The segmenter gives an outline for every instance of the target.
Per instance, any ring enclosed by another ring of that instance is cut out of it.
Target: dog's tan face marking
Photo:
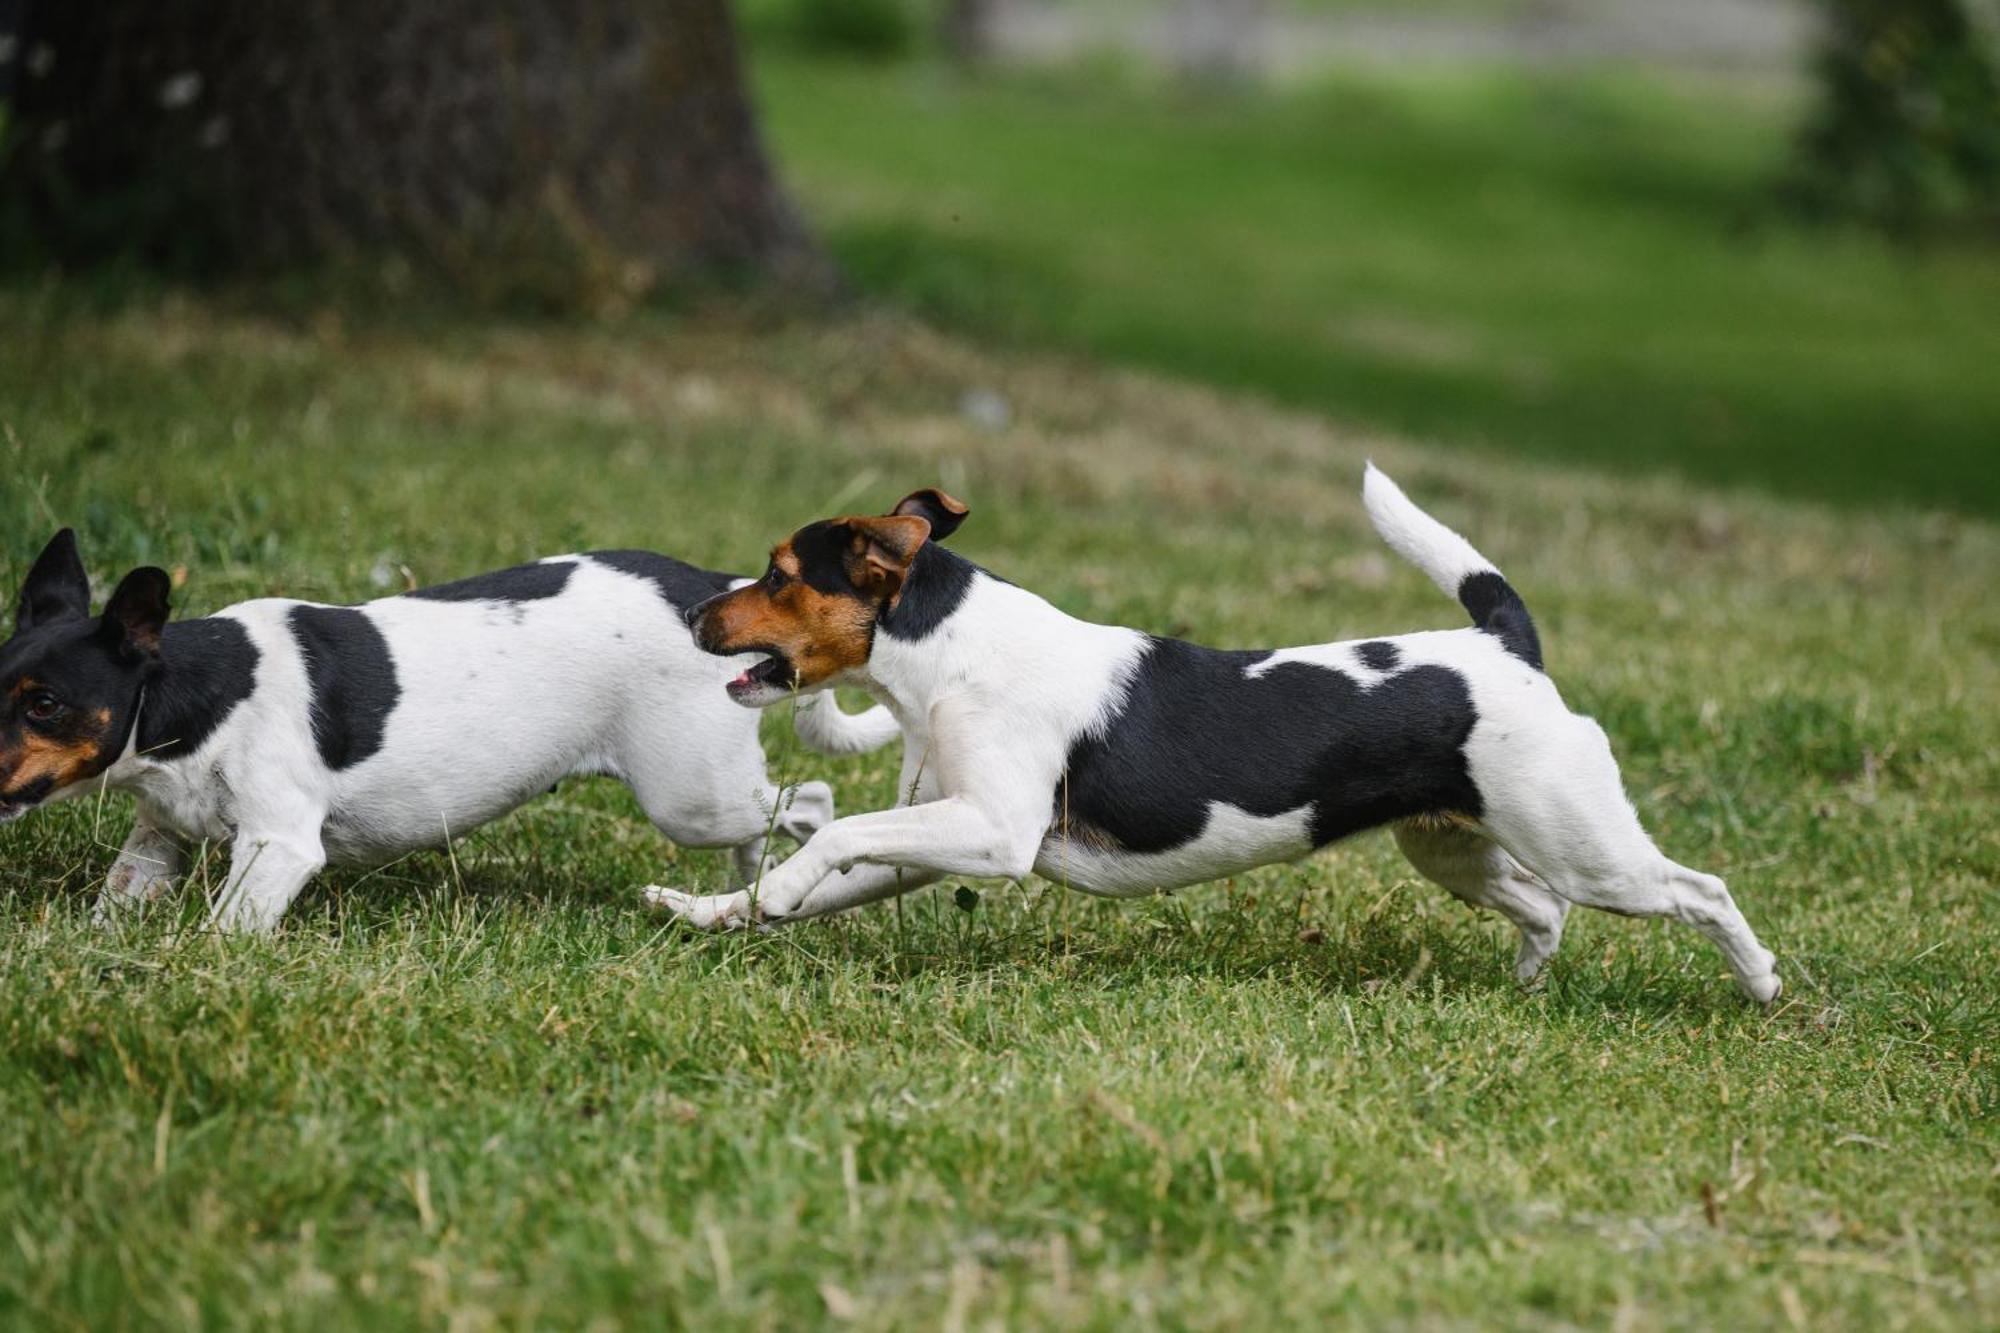
[[[710,651],[727,654],[764,650],[778,654],[791,666],[797,688],[809,688],[867,661],[877,607],[857,595],[820,590],[801,579],[799,558],[788,540],[772,552],[770,568],[762,580],[712,601],[697,627],[701,643]]]
[[[757,582],[711,600],[693,623],[697,641],[706,651],[724,655],[753,652],[772,654],[772,661],[748,672],[730,687],[741,698],[769,689],[811,689],[866,663],[872,648],[876,621],[883,611],[894,606],[909,566],[929,534],[931,525],[920,516],[848,516],[807,525],[773,550],[765,575]]]
[[[25,798],[40,799],[53,792],[94,775],[106,767],[105,742],[111,728],[112,712],[108,708],[73,717],[56,735],[19,723],[0,734],[0,801]],[[24,693],[18,689],[12,692],[17,699]]]

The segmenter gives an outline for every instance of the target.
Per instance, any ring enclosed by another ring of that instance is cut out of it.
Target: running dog
[[[415,849],[439,846],[514,809],[567,775],[613,775],[630,785],[650,821],[677,844],[733,848],[739,881],[755,879],[772,826],[802,842],[835,817],[831,790],[819,781],[782,792],[768,780],[756,716],[729,704],[722,688],[731,668],[695,648],[682,612],[742,581],[646,551],[605,551],[558,557],[347,608],[274,598],[240,603],[206,618],[168,624],[170,578],[156,567],[132,570],[96,618],[74,535],[65,528],[43,549],[21,589],[15,635],[0,647],[0,823],[51,800],[109,788],[137,795],[137,823],[110,870],[94,914],[103,922],[167,890],[185,869],[187,839],[230,839],[231,869],[210,919],[222,929],[269,930],[326,862],[378,864]],[[851,718],[827,700],[796,715],[803,739],[828,754],[872,749],[897,736],[894,718],[879,708]]]
[[[807,525],[776,548],[760,580],[703,602],[689,618],[699,645],[715,654],[762,656],[728,687],[737,702],[757,708],[789,693],[851,682],[892,711],[906,736],[902,784],[910,805],[835,821],[751,890],[707,897],[654,886],[646,898],[700,928],[782,923],[849,909],[947,876],[1042,877],[1100,895],[1130,897],[1291,860],[1358,831],[1388,825],[1417,871],[1468,903],[1496,909],[1520,930],[1516,976],[1532,981],[1557,947],[1572,902],[1628,916],[1668,916],[1694,926],[1723,951],[1743,992],[1765,1005],[1780,993],[1773,955],[1759,943],[1720,879],[1665,858],[1641,827],[1600,726],[1567,710],[1544,668],[1537,632],[1524,603],[1488,559],[1416,506],[1372,464],[1362,487],[1367,511],[1384,541],[1462,603],[1474,627],[1265,651],[1224,651],[1077,619],[938,546],[963,521],[965,506],[935,490],[912,493],[889,516],[836,518]]]

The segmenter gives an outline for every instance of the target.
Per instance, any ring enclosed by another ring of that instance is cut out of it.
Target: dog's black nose
[[[705,603],[698,603],[688,607],[683,611],[682,616],[684,622],[691,630],[700,615]]]

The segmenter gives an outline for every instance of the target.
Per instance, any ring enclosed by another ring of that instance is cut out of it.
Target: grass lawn
[[[985,886],[970,912],[946,888],[832,923],[761,938],[686,936],[638,909],[640,883],[721,884],[721,858],[666,846],[616,784],[578,781],[443,853],[321,878],[273,940],[217,940],[165,915],[126,935],[93,933],[86,905],[131,817],[121,801],[55,808],[0,831],[0,1323],[25,1328],[356,1326],[976,1327],[1235,1328],[1284,1325],[1977,1328],[2000,1321],[2000,1137],[1995,1137],[2000,765],[2000,528],[1946,515],[1856,513],[1482,460],[1365,436],[1211,391],[1029,353],[987,353],[886,317],[775,331],[647,320],[591,328],[269,319],[172,298],[91,314],[58,290],[0,292],[1,588],[11,589],[56,521],[76,523],[102,586],[138,560],[185,567],[188,612],[267,592],[340,599],[587,545],[643,544],[742,569],[796,521],[940,480],[973,505],[958,547],[1078,613],[1245,646],[1457,624],[1459,612],[1369,534],[1355,492],[1367,453],[1503,564],[1539,616],[1556,679],[1611,732],[1638,807],[1675,858],[1721,873],[1782,963],[1786,1002],[1767,1016],[1741,1002],[1718,954],[1686,929],[1578,912],[1543,993],[1510,984],[1511,931],[1419,882],[1379,834],[1301,864],[1120,907],[1033,884]],[[850,811],[891,799],[893,754],[837,762],[803,755],[772,718],[774,766],[832,779]],[[967,392],[1000,394],[1011,414],[996,430],[959,410]]]
[[[1411,438],[1630,472],[1663,472],[1857,504],[1902,500],[1996,516],[2000,498],[2000,252],[1944,248],[1911,254],[1856,235],[1796,230],[1770,216],[1770,190],[1795,108],[1781,93],[1618,70],[1541,75],[1441,70],[1347,75],[1323,85],[1269,95],[1204,96],[1105,73],[962,79],[921,65],[881,68],[802,63],[775,55],[758,63],[767,128],[783,166],[860,287],[981,335],[1071,348],[1240,389]]]

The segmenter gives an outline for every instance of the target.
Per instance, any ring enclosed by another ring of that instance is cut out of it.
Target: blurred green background
[[[752,0],[744,8],[768,130],[783,168],[857,288],[984,337],[1062,347],[1252,391],[1368,428],[1466,447],[1624,471],[1662,471],[1857,504],[1899,500],[1993,514],[2000,496],[2000,249],[1960,235],[1894,239],[1839,217],[1801,221],[1776,190],[1819,94],[1804,62],[1817,28],[1807,7],[1764,2],[1596,6],[1472,0],[1380,7],[1349,0],[1219,6],[1251,35],[1191,31],[1190,7],[1104,0],[1003,7],[997,43],[1014,56],[970,72],[921,58],[931,10],[911,4]]]
[[[89,905],[132,818],[129,801],[83,798],[0,828],[0,1328],[1245,1328],[1990,1329],[2000,1325],[2000,989],[2000,374],[2000,159],[1990,0],[390,0],[0,0],[0,593],[11,593],[52,528],[72,523],[100,591],[138,562],[169,567],[184,617],[263,595],[350,602],[560,551],[632,544],[743,571],[794,525],[941,483],[973,508],[953,546],[1078,617],[1239,647],[1463,624],[1460,610],[1379,545],[1355,494],[1370,456],[1504,567],[1535,612],[1563,696],[1608,732],[1636,808],[1671,856],[1721,875],[1778,958],[1785,999],[1768,1014],[1742,1005],[1711,946],[1679,925],[1576,912],[1543,989],[1510,982],[1511,930],[1421,882],[1385,834],[1171,896],[1111,904],[1045,882],[960,884],[769,936],[693,936],[640,909],[641,883],[720,888],[724,858],[666,843],[615,780],[578,777],[442,851],[320,875],[272,939],[225,939],[201,928],[226,855],[210,844],[184,891],[127,933],[95,930]],[[896,751],[833,760],[804,753],[779,709],[764,726],[773,775],[829,779],[848,813],[895,800]]]

